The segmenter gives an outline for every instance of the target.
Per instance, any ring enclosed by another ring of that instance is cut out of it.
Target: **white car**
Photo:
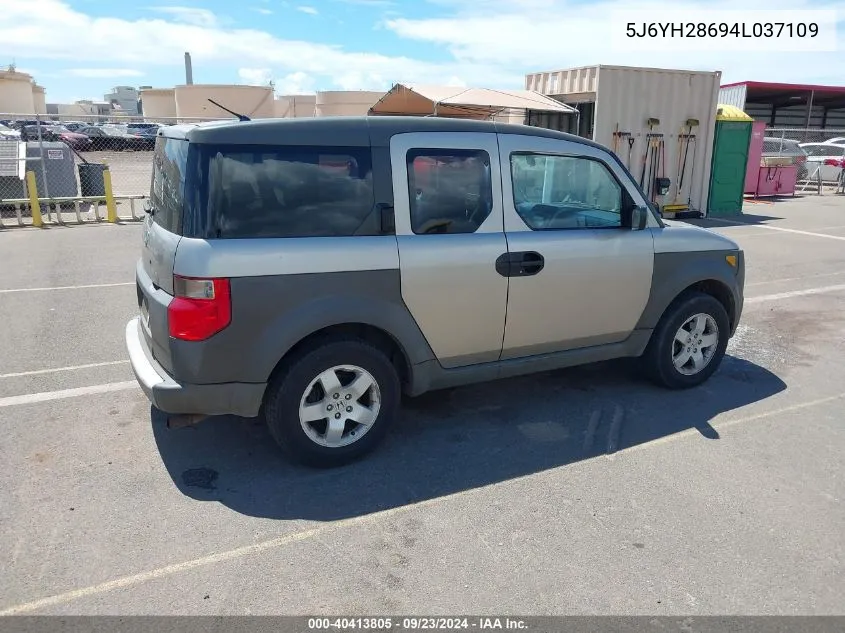
[[[845,137],[820,143],[803,143],[799,146],[807,153],[806,163],[808,171],[807,178],[814,182],[818,178],[817,169],[821,175],[821,180],[825,182],[838,182],[842,169],[832,165],[826,165],[825,161],[829,159],[842,160],[845,156]]]
[[[20,132],[12,129],[0,123],[0,140],[20,140]]]

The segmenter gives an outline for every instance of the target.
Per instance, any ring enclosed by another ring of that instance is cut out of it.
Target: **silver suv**
[[[744,256],[736,243],[707,230],[661,220],[621,162],[604,147],[577,137],[539,128],[437,118],[372,117],[232,122],[168,127],[156,138],[151,196],[136,273],[139,316],[127,323],[126,342],[135,376],[151,402],[177,426],[213,415],[263,416],[274,438],[296,460],[327,467],[346,462],[372,450],[398,416],[402,392],[413,397],[431,390],[622,357],[639,357],[651,378],[670,389],[698,386],[718,368],[743,308]]]

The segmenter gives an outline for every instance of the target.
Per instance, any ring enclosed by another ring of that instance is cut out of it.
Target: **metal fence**
[[[799,128],[768,128],[765,133],[764,146],[764,156],[774,156],[793,157],[798,165],[798,180],[797,193],[815,193],[821,195],[828,193],[845,193],[845,129]]]
[[[128,116],[0,114],[0,227],[33,224],[33,202],[38,201],[43,221],[61,223],[98,222],[108,218],[126,220],[141,219],[143,202],[149,192],[152,172],[152,157],[155,133],[160,126],[220,119],[201,119],[149,118]],[[799,165],[798,192],[823,194],[845,191],[845,169],[836,165],[837,159],[845,161],[845,129],[768,128],[765,133],[764,156],[792,156]],[[111,211],[107,203],[106,175],[110,183]]]
[[[149,119],[125,116],[0,114],[0,227],[38,223],[33,217],[33,201],[38,200],[43,222],[70,223],[98,222],[109,217],[106,203],[105,176],[109,178],[117,219],[127,220],[140,219],[143,215],[143,201],[149,193],[152,171],[152,157],[155,137],[158,127],[180,123],[208,121],[216,119]]]

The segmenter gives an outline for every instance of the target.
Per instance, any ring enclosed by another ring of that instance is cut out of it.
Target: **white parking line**
[[[785,278],[750,283],[746,283],[746,287],[765,285],[769,285],[794,281],[802,281],[816,278],[836,276],[841,276],[845,275],[845,270],[841,271],[825,273],[812,274],[801,277]]]
[[[832,402],[845,398],[845,392],[834,395],[793,405],[740,418],[736,418],[714,423],[713,426],[717,431],[740,424],[747,423],[777,415],[789,413]],[[626,448],[623,452],[627,453],[644,449],[694,435],[701,435],[697,428],[688,428],[673,434],[664,436],[651,441]]]
[[[0,289],[0,294],[10,293],[35,292],[57,290],[65,290],[86,289],[111,287],[128,286],[135,285],[135,282],[122,282],[118,283],[94,284],[53,287],[19,288],[15,289]]]
[[[804,235],[831,239],[845,241],[845,236],[837,236],[794,229],[790,229],[782,227],[778,227],[760,224],[753,224],[716,218],[707,218],[713,221],[736,226],[744,226],[784,232]],[[737,237],[742,237],[741,235]]]
[[[745,304],[751,304],[784,299],[801,296],[827,293],[845,290],[845,284],[836,285],[799,290],[780,293],[758,296],[745,299]]]
[[[0,616],[18,615],[92,596],[158,579],[205,566],[237,559],[318,537],[325,533],[345,527],[368,523],[419,508],[429,507],[450,499],[473,494],[477,489],[470,489],[368,514],[323,524],[317,527],[252,544],[165,566],[136,574],[121,577],[113,580],[19,604],[0,610]],[[845,397],[845,392],[836,395],[719,423],[718,427],[750,422],[831,402]],[[634,450],[646,448],[673,439],[678,439],[698,432],[692,428],[657,440],[624,449],[621,454]],[[525,475],[508,480],[513,481],[527,479],[533,475]]]
[[[117,361],[112,361],[93,363],[55,368],[48,369],[34,370],[12,373],[0,374],[0,379],[9,378],[48,374],[65,371],[72,371],[100,367],[111,366],[130,363],[128,360],[119,360]]]
[[[30,404],[54,400],[126,390],[138,388],[138,382],[134,381],[129,381],[117,382],[78,388],[74,388],[54,391],[35,393],[4,397],[0,398],[0,408],[12,406]]]

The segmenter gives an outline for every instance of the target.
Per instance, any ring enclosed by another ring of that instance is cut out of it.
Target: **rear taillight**
[[[199,341],[207,339],[227,327],[231,321],[231,297],[229,280],[224,278],[211,279],[182,277],[174,275],[174,298],[168,306],[168,320],[170,337],[187,341]]]

